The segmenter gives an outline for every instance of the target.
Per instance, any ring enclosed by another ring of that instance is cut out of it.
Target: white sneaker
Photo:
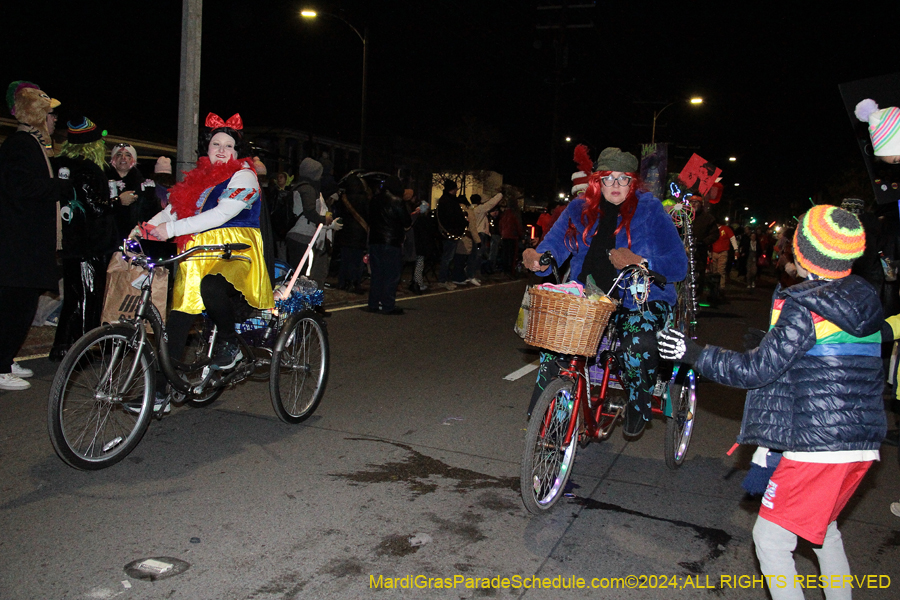
[[[475,286],[480,286],[482,285],[480,281],[476,278],[471,278],[467,280],[467,284],[468,283]]]
[[[438,284],[448,290],[454,290],[458,287],[453,283],[448,281],[449,282],[442,282]]]
[[[23,367],[14,361],[11,367],[11,373],[16,376],[20,378],[28,378],[33,376],[34,374],[32,370],[25,367]]]
[[[890,505],[890,509],[892,513],[896,516],[900,517],[900,502],[894,502]]]
[[[30,388],[31,384],[23,379],[11,373],[6,373],[4,374],[0,374],[0,390],[15,391],[25,390]]]

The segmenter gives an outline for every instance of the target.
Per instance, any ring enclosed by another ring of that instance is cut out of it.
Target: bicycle
[[[218,330],[204,317],[189,339],[188,363],[169,356],[165,326],[160,313],[151,300],[151,287],[157,269],[186,259],[249,260],[235,253],[250,248],[244,244],[200,245],[167,259],[148,257],[137,240],[125,240],[126,258],[147,271],[134,317],[101,326],[86,333],[73,345],[61,363],[52,383],[48,407],[48,429],[55,452],[69,465],[80,470],[99,470],[119,462],[135,448],[145,434],[154,411],[158,370],[172,390],[166,402],[184,403],[194,407],[209,405],[228,387],[250,378],[269,378],[269,391],[274,410],[281,420],[293,424],[304,422],[316,410],[324,393],[331,359],[325,322],[311,310],[317,299],[296,294],[277,302],[273,310],[256,311],[251,318],[237,325],[239,342],[244,359],[227,372],[210,368]],[[161,418],[165,410],[158,410],[156,417]]]
[[[563,354],[560,373],[546,385],[534,408],[526,431],[524,451],[520,474],[520,491],[527,510],[534,514],[542,514],[551,508],[563,495],[575,458],[578,445],[585,447],[590,441],[602,441],[609,436],[618,420],[623,418],[628,401],[616,351],[617,341],[614,323],[608,323],[613,307],[593,325],[605,331],[597,363],[602,370],[598,384],[592,381],[589,367],[588,348],[597,348],[597,340],[582,346],[583,351]],[[672,372],[659,368],[651,403],[652,414],[666,418],[664,455],[666,464],[670,469],[677,469],[683,463],[693,431],[696,402],[696,377],[691,369],[674,367]],[[650,284],[665,285],[665,278],[641,265],[632,265],[622,270],[607,295],[611,297],[615,289],[625,287],[641,296],[635,300],[646,300]],[[557,273],[552,257],[545,253],[540,260],[543,265],[550,264]],[[616,395],[609,390],[620,390]]]

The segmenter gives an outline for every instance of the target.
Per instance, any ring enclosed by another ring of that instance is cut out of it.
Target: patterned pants
[[[611,317],[611,321],[615,324],[619,345],[616,353],[621,363],[621,375],[629,394],[629,406],[640,411],[645,420],[650,420],[652,391],[656,383],[656,376],[659,360],[656,333],[672,323],[672,307],[665,302],[653,301],[646,304],[642,310],[628,310],[620,307]],[[541,363],[528,412],[529,416],[546,385],[558,375],[561,365],[557,354],[550,352],[541,352],[540,357]]]

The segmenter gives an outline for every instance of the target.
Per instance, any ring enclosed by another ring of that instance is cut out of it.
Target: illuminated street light
[[[359,38],[362,43],[363,47],[362,86],[361,115],[360,146],[359,157],[359,166],[362,167],[363,163],[363,149],[365,141],[366,119],[367,74],[367,43],[368,27],[364,28],[363,34],[353,25],[343,18],[335,14],[324,12],[320,13],[311,9],[304,9],[300,11],[301,18],[314,19],[320,15],[333,18],[342,22],[350,28]]]
[[[737,160],[735,156],[734,158],[733,156],[728,158],[729,162],[735,162]]]
[[[658,111],[654,111],[653,119],[651,140],[651,144],[655,143],[655,137],[656,123],[659,116],[665,109],[677,102],[671,102]],[[703,98],[699,97],[692,97],[689,101],[690,104],[695,106],[703,103]]]

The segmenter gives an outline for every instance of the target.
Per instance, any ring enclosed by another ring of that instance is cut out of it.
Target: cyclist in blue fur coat
[[[571,256],[570,271],[578,281],[585,283],[589,274],[601,289],[609,290],[620,270],[629,265],[643,263],[667,279],[666,287],[651,286],[648,302],[639,310],[630,294],[625,294],[620,307],[613,316],[619,334],[624,376],[630,397],[625,414],[624,435],[631,437],[639,435],[651,417],[651,400],[659,359],[656,347],[655,333],[670,324],[676,297],[674,283],[685,279],[688,263],[683,244],[671,219],[658,199],[641,188],[636,156],[616,148],[605,148],[593,169],[585,147],[580,145],[576,150],[576,161],[584,172],[591,172],[587,191],[570,203],[536,249],[527,249],[523,255],[523,263],[543,277],[551,272],[538,264],[541,253],[550,250],[559,265]],[[552,378],[555,361],[546,361],[542,355],[542,365],[529,414],[547,380]]]

